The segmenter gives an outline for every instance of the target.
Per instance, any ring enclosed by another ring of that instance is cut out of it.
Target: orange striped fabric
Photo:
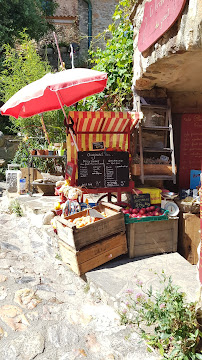
[[[70,111],[68,118],[69,122],[72,119],[74,123],[73,127],[76,134],[76,141],[78,145],[79,151],[88,151],[93,150],[93,142],[98,142],[103,141],[105,147],[119,148],[123,151],[129,151],[129,135],[132,130],[135,126],[139,120],[139,112],[109,112],[105,111],[87,112],[78,112]],[[77,161],[77,152],[74,144],[70,135],[67,138],[67,160],[76,163]]]

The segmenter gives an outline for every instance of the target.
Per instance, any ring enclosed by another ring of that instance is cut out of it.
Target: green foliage
[[[53,15],[54,12],[57,5],[54,1],[37,0],[31,1],[33,0],[11,0],[7,1],[3,0],[0,0],[1,15],[0,30],[0,43],[2,44],[6,43],[11,45],[14,44],[16,38],[21,31],[25,28],[27,28],[27,32],[31,38],[38,40],[45,34],[50,26],[45,17],[47,15]]]
[[[0,181],[5,181],[6,179],[6,175],[7,165],[0,167]]]
[[[141,283],[138,279],[137,284],[140,288],[141,292],[133,296],[133,291],[128,290],[128,300],[125,304],[125,308],[120,312],[122,324],[131,324],[138,325],[139,332],[148,345],[148,350],[153,348],[158,349],[163,359],[168,359],[189,360],[200,359],[202,355],[196,350],[199,343],[201,334],[196,320],[195,303],[186,303],[185,294],[179,291],[179,288],[173,284],[171,277],[167,278],[163,271],[160,277],[160,290],[154,294],[152,287],[148,290],[144,290],[142,282]]]
[[[3,64],[3,68],[0,81],[0,88],[2,96],[2,100],[5,102],[19,90],[23,87],[32,82],[41,78],[47,73],[51,71],[51,67],[47,61],[42,61],[36,50],[35,44],[28,36],[25,32],[20,34],[20,39],[15,48],[13,48],[8,44],[4,46],[5,58]],[[21,134],[37,138],[44,137],[40,115],[37,115],[30,118],[19,118],[17,119],[10,117],[12,125],[12,130],[15,134],[20,131]],[[44,121],[51,141],[61,141],[65,140],[64,117],[61,110],[57,111],[53,111],[44,113]]]
[[[121,110],[127,107],[132,107],[132,93],[131,91],[133,71],[132,72],[133,64],[133,28],[129,18],[130,11],[135,1],[129,0],[121,0],[117,6],[113,18],[113,22],[103,34],[99,34],[97,40],[100,41],[104,38],[108,38],[105,49],[103,51],[99,46],[95,51],[96,43],[96,38],[94,41],[91,50],[90,49],[91,61],[94,65],[93,69],[106,72],[108,73],[108,81],[106,89],[102,93],[93,96],[89,98],[84,105],[86,110],[95,110],[102,108],[105,110]],[[80,110],[83,106],[82,103],[80,103]]]
[[[19,217],[23,216],[23,211],[18,200],[16,199],[15,199],[11,201],[9,205],[9,209],[8,207],[10,213],[14,213],[15,215]]]
[[[23,139],[20,143],[17,151],[13,160],[14,163],[20,164],[21,167],[27,167],[31,160],[30,150],[35,149],[48,149],[48,145],[47,140],[46,142],[44,138],[39,138],[37,139],[33,138],[29,138],[27,139]],[[54,159],[46,159],[34,158],[33,161],[33,166],[39,170],[39,171],[44,172],[55,173],[56,168],[55,170],[56,165],[55,164]],[[57,166],[62,166],[64,160],[62,159],[58,159],[57,162]]]

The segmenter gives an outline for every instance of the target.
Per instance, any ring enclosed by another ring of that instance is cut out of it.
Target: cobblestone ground
[[[140,342],[138,335],[120,324],[118,315],[114,309],[102,302],[97,292],[67,268],[59,259],[54,243],[54,239],[49,233],[41,230],[41,215],[17,217],[8,213],[5,198],[0,197],[0,230],[1,234],[0,241],[0,360],[75,360],[79,359],[100,360],[136,360],[157,359],[157,355],[148,353],[144,344]]]

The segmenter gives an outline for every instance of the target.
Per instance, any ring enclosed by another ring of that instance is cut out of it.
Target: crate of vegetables
[[[162,220],[168,220],[168,211],[160,208],[161,207],[155,206],[150,206],[150,207],[138,209],[136,207],[135,209],[131,208],[126,209],[122,209],[123,214],[124,212],[125,223],[127,224],[139,222],[159,221]]]
[[[60,215],[55,218],[56,227],[59,238],[74,249],[79,250],[84,247],[113,235],[117,234],[121,232],[125,233],[125,228],[124,215],[121,207],[110,203],[106,203],[102,202],[97,206],[92,208],[99,212],[103,217],[102,219],[90,216],[88,208],[73,215],[63,218]]]

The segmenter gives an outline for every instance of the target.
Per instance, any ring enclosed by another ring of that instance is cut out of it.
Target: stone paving
[[[98,291],[73,273],[60,260],[52,230],[48,227],[47,231],[42,231],[42,214],[33,213],[29,216],[17,217],[8,213],[6,196],[0,199],[0,230],[1,234],[0,243],[0,360],[75,360],[79,359],[100,360],[153,360],[159,358],[157,354],[147,352],[146,347],[137,334],[124,326],[120,325],[118,313],[111,307],[102,301]]]

